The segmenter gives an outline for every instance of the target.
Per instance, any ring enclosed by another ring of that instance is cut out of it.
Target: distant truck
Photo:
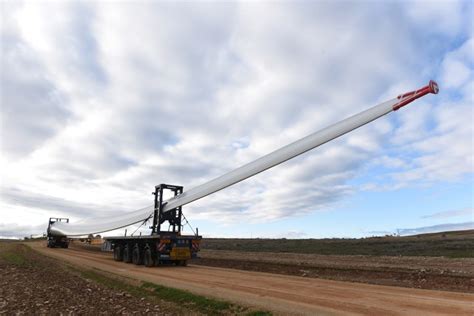
[[[65,236],[60,236],[52,235],[50,232],[51,225],[56,222],[64,222],[69,223],[69,219],[67,218],[49,218],[49,221],[47,231],[47,247],[52,248],[60,247],[61,248],[68,248],[69,246],[69,239]]]
[[[150,267],[165,264],[174,264],[182,266],[187,265],[188,260],[197,257],[197,254],[200,249],[200,242],[203,236],[199,236],[197,229],[195,235],[181,235],[182,223],[182,207],[180,206],[164,213],[163,208],[166,204],[163,200],[163,194],[164,190],[169,190],[176,196],[183,193],[183,187],[174,185],[164,184],[160,184],[155,187],[154,198],[154,212],[152,230],[150,235],[138,236],[124,236],[104,237],[105,243],[102,249],[108,249],[113,250],[114,260]],[[162,230],[161,228],[165,221],[169,223],[168,230]]]

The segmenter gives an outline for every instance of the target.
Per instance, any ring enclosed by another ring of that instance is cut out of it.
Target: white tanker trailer
[[[196,256],[201,238],[198,234],[185,236],[181,234],[182,206],[202,198],[248,178],[293,158],[358,128],[406,105],[430,93],[437,94],[439,90],[436,82],[430,81],[428,85],[417,90],[399,95],[395,98],[368,109],[325,128],[270,153],[262,157],[192,189],[184,192],[182,186],[162,184],[155,187],[154,205],[113,218],[97,218],[89,222],[75,224],[62,221],[50,222],[48,228],[48,237],[55,238],[62,236],[74,237],[104,232],[113,230],[153,219],[150,236],[126,236],[106,237],[106,242],[110,243],[116,260],[151,266],[162,263],[171,262],[184,265],[187,260]],[[163,201],[163,194],[165,190],[172,191],[173,197]],[[165,222],[169,222],[168,230],[161,230],[161,225]]]

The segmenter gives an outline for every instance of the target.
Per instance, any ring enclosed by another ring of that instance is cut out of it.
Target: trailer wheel
[[[127,263],[131,263],[132,261],[132,256],[131,251],[129,245],[127,245],[124,247],[123,256],[123,261]]]
[[[114,248],[114,260],[117,261],[122,261],[123,259],[122,247],[118,245],[117,244]]]
[[[176,266],[187,266],[187,260],[176,260],[175,262]]]
[[[143,264],[142,255],[141,257],[140,249],[138,245],[135,245],[135,246],[132,253],[132,262],[137,265],[139,265]]]
[[[144,252],[144,265],[147,267],[153,267],[154,265],[154,261],[152,255],[151,249],[150,248],[146,248]]]

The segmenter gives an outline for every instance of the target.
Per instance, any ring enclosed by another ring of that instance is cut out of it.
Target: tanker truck
[[[181,208],[185,205],[214,193],[282,163],[337,138],[377,119],[391,112],[396,111],[417,99],[428,94],[437,94],[439,90],[436,82],[430,81],[428,85],[416,90],[401,94],[393,99],[380,104],[345,119],[307,136],[214,179],[184,192],[182,186],[166,184],[161,184],[155,187],[153,205],[112,219],[108,218],[97,219],[90,223],[74,224],[59,221],[51,223],[49,230],[52,236],[78,236],[109,231],[139,223],[143,224],[152,219],[151,233],[147,236],[125,236],[105,237],[107,243],[113,251],[115,260],[129,263],[142,264],[149,267],[165,263],[174,263],[178,265],[185,265],[188,260],[197,256],[201,239],[197,232],[193,235],[181,235],[183,213]],[[172,197],[165,200],[163,196],[165,191],[172,192]],[[169,225],[168,230],[163,229],[166,221]]]

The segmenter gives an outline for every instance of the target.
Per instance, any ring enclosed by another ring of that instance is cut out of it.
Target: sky
[[[0,237],[19,237],[44,233],[49,217],[68,217],[73,222],[105,215],[115,216],[151,205],[153,186],[162,183],[181,185],[187,190],[300,138],[365,109],[436,80],[441,88],[438,95],[429,95],[354,132],[234,186],[183,207],[188,222],[206,237],[316,238],[357,237],[398,233],[405,234],[443,230],[474,228],[474,215],[473,5],[471,1],[319,1],[227,2],[104,2],[83,1],[77,2],[1,1],[0,138]]]

